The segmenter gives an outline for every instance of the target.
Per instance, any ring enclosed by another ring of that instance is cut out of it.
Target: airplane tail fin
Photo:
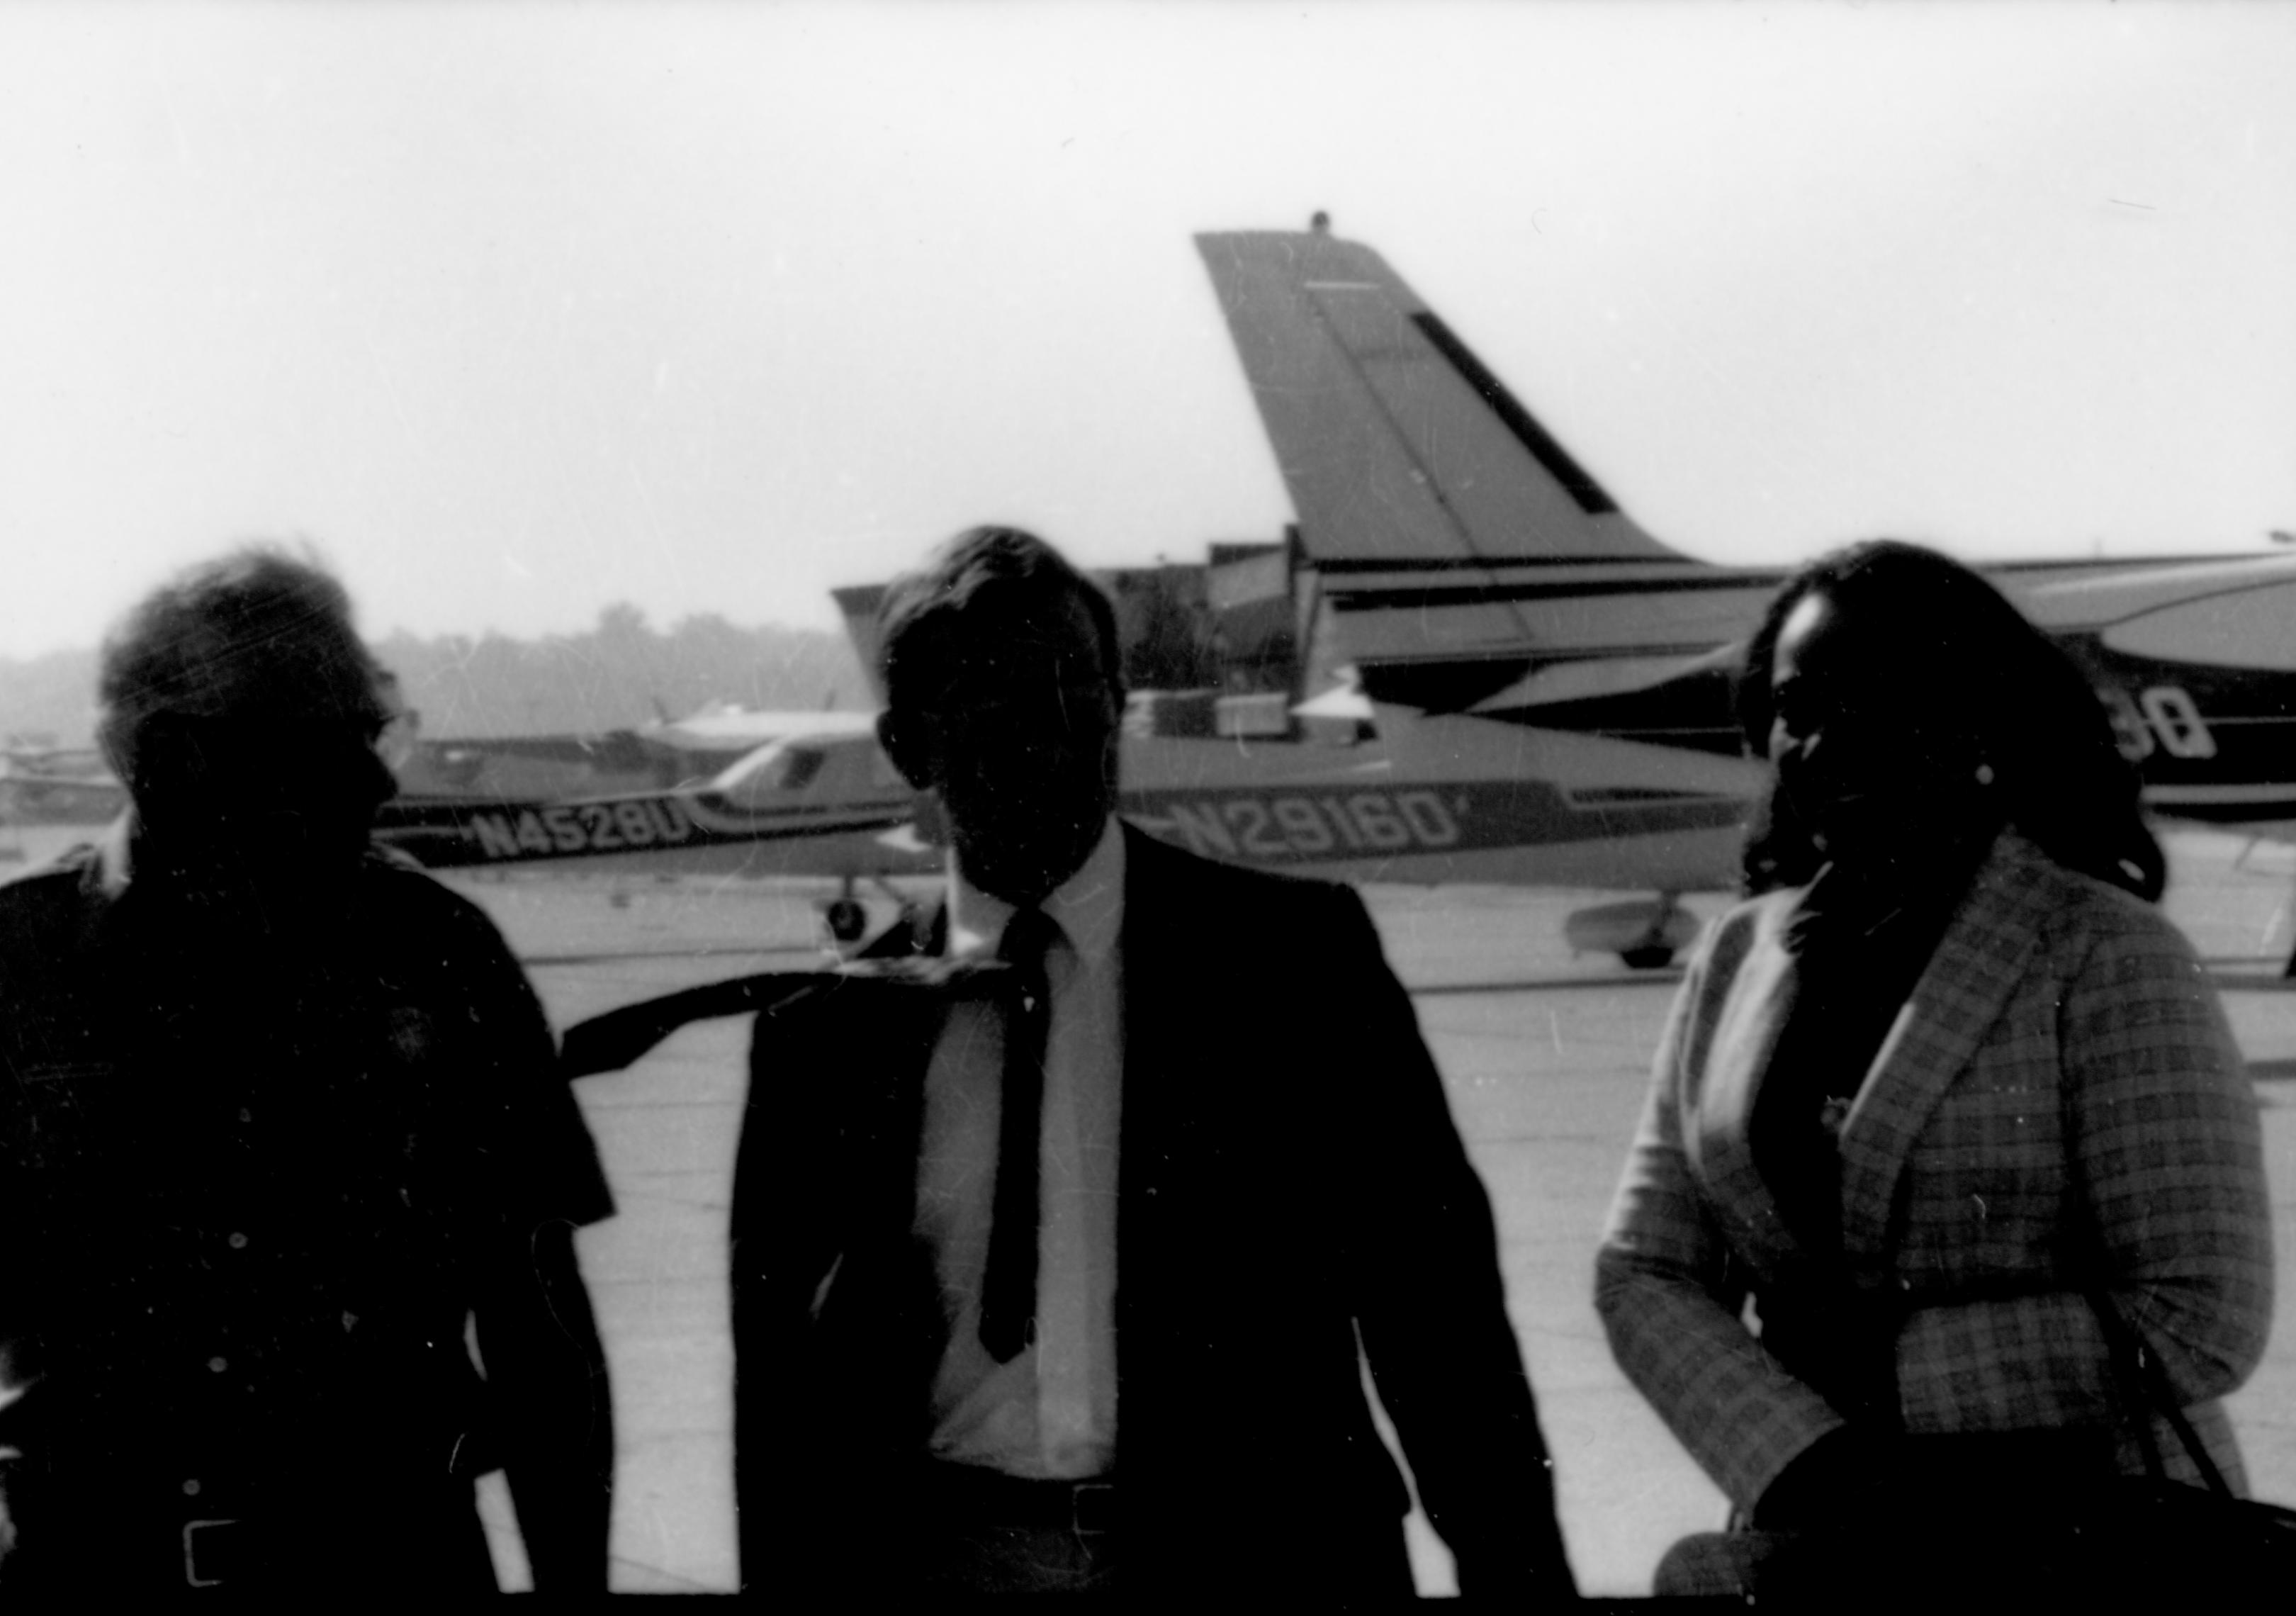
[[[845,622],[849,639],[880,708],[887,705],[887,696],[882,683],[879,662],[878,607],[885,590],[881,584],[835,588],[832,593]]]
[[[1550,561],[1686,560],[1642,530],[1406,283],[1371,248],[1318,231],[1205,234],[1196,237],[1292,496],[1309,557],[1324,571],[1490,566]]]

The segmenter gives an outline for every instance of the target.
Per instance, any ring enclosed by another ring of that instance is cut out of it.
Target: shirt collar
[[[1040,908],[1057,924],[1083,964],[1095,968],[1110,955],[1121,927],[1126,858],[1119,822],[1111,815],[1096,846],[1078,871],[1043,901]],[[950,861],[947,954],[954,958],[995,954],[1014,906],[971,884],[953,855]]]
[[[109,898],[118,898],[127,890],[132,874],[132,856],[135,822],[132,808],[115,818],[93,842],[94,855],[82,881],[88,889]]]

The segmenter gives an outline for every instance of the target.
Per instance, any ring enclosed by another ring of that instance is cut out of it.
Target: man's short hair
[[[353,628],[349,598],[340,585],[316,562],[266,546],[250,546],[189,569],[142,601],[105,640],[99,671],[102,744],[122,777],[131,775],[137,739],[152,719],[163,715],[209,719],[230,717],[381,723],[390,716],[378,684],[379,669]]]
[[[1095,627],[1103,669],[1111,686],[1121,691],[1121,653],[1114,608],[1105,594],[1046,541],[1019,529],[985,525],[966,530],[941,546],[922,567],[896,579],[886,590],[878,611],[878,674],[889,707],[898,712],[928,707],[954,675],[955,629],[964,623],[977,636],[1043,619],[1071,597],[1081,603]]]

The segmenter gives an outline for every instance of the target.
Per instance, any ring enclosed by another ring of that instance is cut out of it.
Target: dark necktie
[[[1004,1032],[1004,1071],[997,1164],[993,1192],[992,1221],[979,1337],[995,1362],[1007,1363],[1028,1345],[1035,1334],[1039,1237],[1039,1151],[1045,1062],[1051,1011],[1046,951],[1060,935],[1058,926],[1037,908],[1017,909],[1006,925],[998,953],[1013,972]]]

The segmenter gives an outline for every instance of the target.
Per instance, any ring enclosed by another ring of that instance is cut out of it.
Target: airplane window
[[[819,751],[800,749],[790,751],[777,783],[778,789],[786,792],[801,791],[819,775],[826,760],[826,754]]]

